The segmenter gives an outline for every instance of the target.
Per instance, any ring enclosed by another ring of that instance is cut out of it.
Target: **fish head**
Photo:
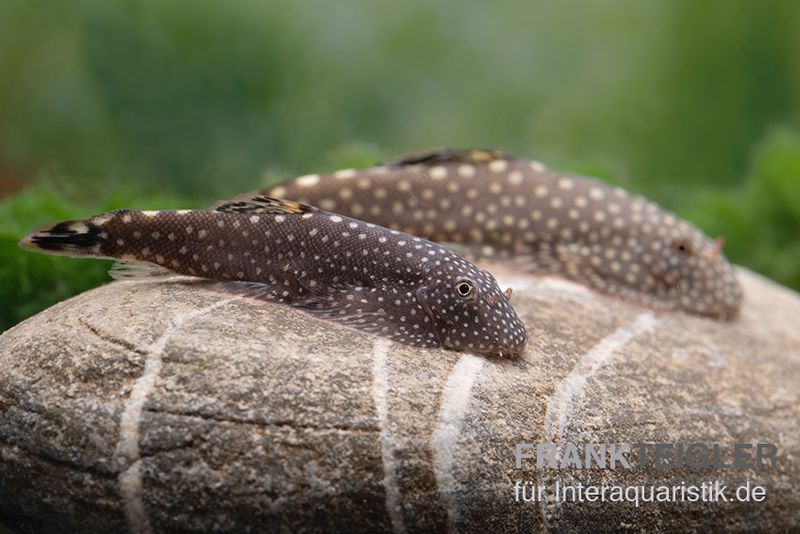
[[[641,238],[640,259],[652,281],[651,291],[657,292],[660,298],[672,303],[673,307],[692,313],[727,319],[737,316],[743,296],[734,268],[722,253],[723,238],[711,239],[691,224],[681,221],[666,232],[653,232]]]
[[[449,349],[486,354],[509,356],[519,353],[527,342],[527,330],[510,303],[511,290],[502,291],[492,274],[460,260],[451,263],[444,270],[431,272],[417,294],[417,298],[431,319],[437,335],[443,346]]]

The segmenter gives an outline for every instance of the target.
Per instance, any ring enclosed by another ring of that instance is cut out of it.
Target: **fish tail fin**
[[[33,231],[23,238],[19,243],[20,247],[31,251],[57,255],[76,256],[102,256],[101,247],[107,237],[96,220],[104,215],[83,219],[69,220],[47,225]]]

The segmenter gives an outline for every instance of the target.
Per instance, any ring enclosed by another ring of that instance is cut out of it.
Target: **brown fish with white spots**
[[[180,274],[210,279],[249,282],[266,298],[301,308],[312,314],[414,346],[437,347],[488,354],[511,355],[518,353],[527,341],[527,331],[509,302],[510,292],[502,292],[492,275],[438,244],[393,230],[324,211],[307,205],[261,196],[221,203],[213,210],[147,211],[119,210],[80,220],[61,222],[30,234],[21,241],[22,248],[52,254],[110,258],[148,262]]]
[[[658,310],[678,310],[725,319],[735,318],[743,298],[732,266],[721,253],[722,241],[709,239],[699,229],[645,199],[598,181],[549,170],[541,164],[492,150],[443,150],[411,155],[364,170],[344,170],[325,175],[306,175],[267,190],[271,195],[289,198],[443,243],[476,258],[498,259],[533,273],[559,275],[603,292],[632,300]]]

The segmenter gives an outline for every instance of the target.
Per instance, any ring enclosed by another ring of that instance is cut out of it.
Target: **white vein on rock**
[[[458,447],[458,441],[463,422],[469,410],[472,387],[485,363],[485,358],[466,353],[460,357],[449,376],[442,393],[436,427],[431,437],[432,460],[437,487],[440,497],[447,505],[449,530],[454,531],[458,514],[457,491],[457,482],[453,474],[452,469]]]
[[[125,466],[119,474],[118,481],[128,523],[131,531],[147,533],[152,531],[142,498],[142,467],[140,459],[139,442],[142,413],[145,402],[154,387],[162,366],[162,359],[164,350],[171,337],[185,324],[233,301],[238,298],[230,298],[174,317],[164,331],[145,351],[145,364],[143,373],[134,384],[127,400],[124,405],[120,421],[120,429],[114,456],[119,464]]]

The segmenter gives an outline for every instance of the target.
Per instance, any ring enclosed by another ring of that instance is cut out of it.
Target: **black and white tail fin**
[[[36,252],[41,252],[58,255],[77,256],[101,256],[100,249],[105,237],[99,225],[93,222],[94,217],[88,219],[64,221],[44,226],[32,232],[22,239],[19,244],[22,248]]]

